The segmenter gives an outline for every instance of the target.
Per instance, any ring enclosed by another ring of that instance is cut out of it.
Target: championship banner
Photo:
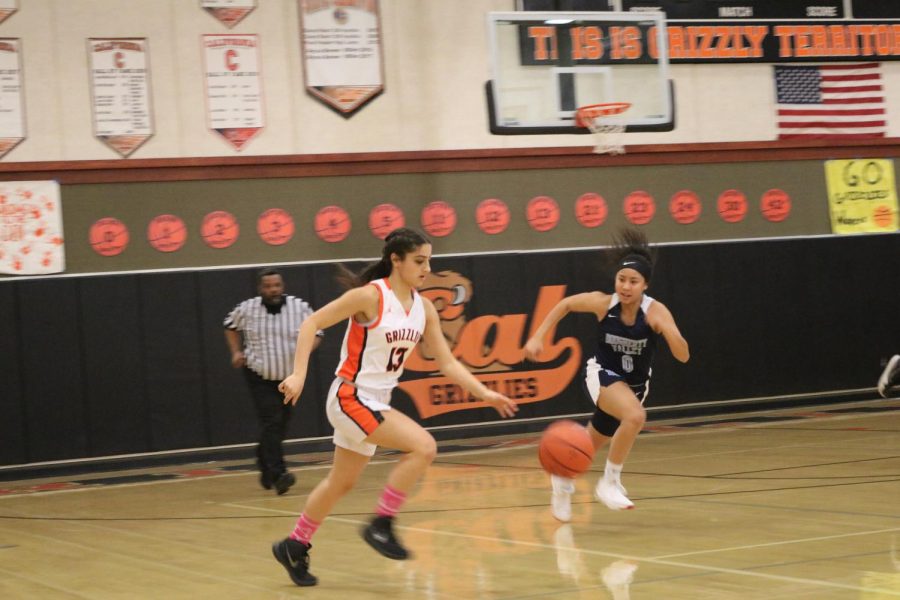
[[[223,137],[237,150],[241,150],[247,143],[261,131],[264,125],[262,83],[260,73],[258,36],[254,34],[203,35],[206,91],[206,103],[208,127]]]
[[[232,28],[240,22],[251,12],[256,8],[257,0],[201,0],[201,7],[211,15],[227,27]]]
[[[11,38],[0,39],[0,159],[21,142],[25,137],[25,126],[20,45],[19,40]]]
[[[4,22],[8,18],[18,10],[18,0],[0,0],[0,23]]]
[[[153,126],[150,93],[149,62],[147,41],[143,38],[92,39],[88,39],[88,44],[94,132],[95,136],[123,157],[127,157],[153,136]]]
[[[301,45],[306,89],[314,97],[348,118],[357,110],[384,90],[384,81],[378,0],[298,0],[302,35]]]
[[[59,273],[65,270],[63,230],[59,184],[54,181],[21,181],[17,182],[0,182],[0,273],[20,275]]]
[[[862,160],[830,160],[825,162],[826,177],[831,224],[833,233],[840,234],[897,232],[900,228],[898,221],[898,201],[892,160],[884,159],[864,159]]]

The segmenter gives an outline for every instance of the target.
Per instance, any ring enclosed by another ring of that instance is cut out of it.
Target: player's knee
[[[625,423],[634,428],[642,428],[646,420],[646,411],[641,405],[628,411],[623,417],[622,422]]]
[[[418,440],[413,450],[413,453],[429,464],[433,462],[437,454],[437,447],[436,442],[432,435],[427,433]]]

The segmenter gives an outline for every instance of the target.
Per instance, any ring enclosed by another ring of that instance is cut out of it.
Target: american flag
[[[852,139],[885,137],[886,124],[884,95],[879,63],[841,64],[810,66],[774,66],[778,109],[778,139]]]

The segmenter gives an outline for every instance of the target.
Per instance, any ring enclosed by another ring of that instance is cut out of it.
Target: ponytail
[[[345,289],[350,289],[364,285],[374,280],[389,277],[393,269],[392,256],[396,254],[401,260],[410,252],[425,244],[431,244],[430,240],[423,234],[410,228],[397,228],[386,237],[381,259],[358,272],[353,271],[342,264],[337,264],[338,272],[336,279]]]

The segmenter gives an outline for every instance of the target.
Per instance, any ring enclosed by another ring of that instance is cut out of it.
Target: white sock
[[[553,492],[561,493],[559,492],[571,494],[575,492],[575,480],[571,478],[567,478],[556,475],[551,475],[551,483]]]
[[[604,479],[613,482],[619,482],[623,466],[622,464],[617,464],[610,462],[612,461],[607,460],[604,473]]]

